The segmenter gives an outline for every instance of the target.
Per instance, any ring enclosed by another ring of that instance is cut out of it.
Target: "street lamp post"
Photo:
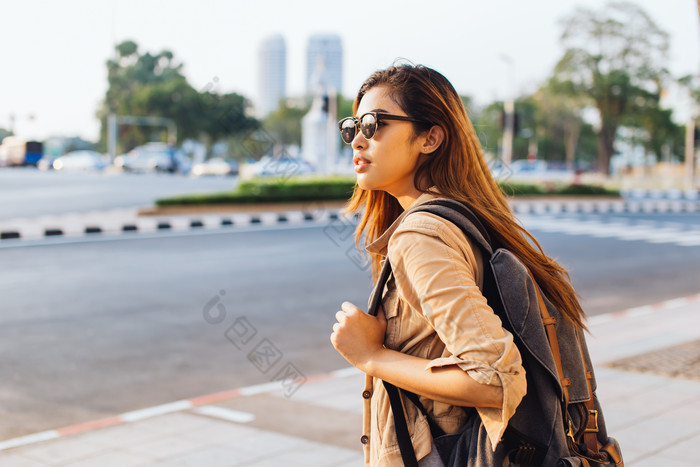
[[[695,120],[693,115],[689,120],[686,126],[685,151],[685,191],[689,193],[695,191],[695,161],[696,157],[695,150]]]
[[[502,163],[507,166],[511,165],[513,148],[514,130],[514,88],[513,84],[514,78],[514,64],[512,59],[506,55],[501,55],[501,59],[507,63],[509,67],[509,88],[507,92],[507,97],[504,102],[504,123],[502,145]]]
[[[692,112],[686,127],[685,150],[685,191],[689,193],[695,191],[696,154],[695,147],[695,136],[696,124],[695,120],[697,113],[697,106],[695,103],[692,107]],[[700,0],[697,0],[698,13],[700,19]]]

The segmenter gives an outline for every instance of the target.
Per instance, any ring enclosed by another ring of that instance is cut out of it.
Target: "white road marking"
[[[59,438],[60,436],[55,430],[50,430],[15,438],[0,442],[0,451],[12,448],[26,445],[48,440],[55,439]]]
[[[192,407],[192,403],[187,400],[183,400],[138,410],[124,413],[120,417],[127,422],[131,422],[148,418],[159,415],[176,412],[188,409]]]
[[[239,411],[217,406],[209,405],[201,406],[192,411],[199,414],[237,423],[248,423],[254,421],[256,417],[251,413]]]

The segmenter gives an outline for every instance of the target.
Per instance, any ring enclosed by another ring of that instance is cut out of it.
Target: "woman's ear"
[[[445,135],[444,130],[440,126],[434,125],[428,132],[424,140],[421,148],[421,152],[425,154],[430,154],[437,150],[444,139]]]

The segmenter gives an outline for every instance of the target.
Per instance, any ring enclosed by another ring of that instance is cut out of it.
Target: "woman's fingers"
[[[353,313],[362,312],[362,310],[358,307],[350,302],[343,302],[341,306],[342,310],[348,313]]]

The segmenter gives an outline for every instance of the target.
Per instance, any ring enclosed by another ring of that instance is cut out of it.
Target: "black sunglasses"
[[[364,114],[357,119],[353,117],[346,117],[338,122],[341,138],[347,144],[351,144],[358,130],[361,131],[364,137],[369,140],[375,135],[378,125],[381,120],[395,120],[408,121],[420,123],[425,123],[424,121],[415,119],[405,116],[401,116],[378,112],[369,112]]]

